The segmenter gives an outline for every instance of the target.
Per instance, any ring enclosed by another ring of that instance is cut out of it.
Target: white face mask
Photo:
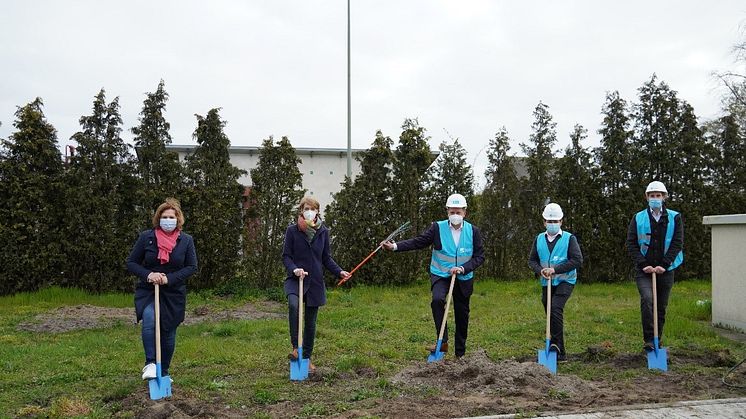
[[[458,214],[450,214],[448,218],[450,223],[455,226],[460,226],[463,221],[463,216],[462,216]]]
[[[307,210],[303,212],[304,219],[308,221],[312,221],[316,218],[317,212],[318,211],[312,210]]]
[[[175,230],[177,226],[177,219],[161,218],[159,223],[162,230],[169,233]]]

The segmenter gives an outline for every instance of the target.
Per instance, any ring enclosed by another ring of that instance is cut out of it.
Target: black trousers
[[[320,307],[309,307],[304,302],[304,314],[303,353],[303,359],[310,359],[313,351],[315,338],[317,315]],[[298,347],[298,328],[299,306],[299,297],[294,294],[288,294],[288,313],[290,337],[292,346],[294,349]]]
[[[644,343],[653,342],[653,312],[652,289],[652,274],[647,274],[639,270],[636,275],[636,279],[637,287],[641,297],[640,304]],[[657,289],[658,327],[659,340],[662,336],[667,306],[674,281],[674,275],[673,271],[668,271],[662,274],[658,274],[656,280]]]
[[[550,343],[555,344],[559,347],[560,355],[565,355],[563,314],[565,305],[572,293],[575,285],[562,281],[556,286],[552,286],[551,291],[550,328]],[[547,288],[545,285],[542,289],[542,303],[546,314],[547,307]]]
[[[452,298],[452,304],[454,308],[456,326],[455,337],[455,355],[459,357],[465,354],[470,309],[469,304],[472,288],[473,290],[472,280],[466,281],[461,281],[456,278]],[[450,285],[450,277],[446,278],[441,278],[432,283],[431,291],[432,295],[431,307],[436,331],[436,340],[438,336],[445,312],[445,307],[447,295]],[[448,342],[448,331],[447,326],[443,338],[444,343]]]

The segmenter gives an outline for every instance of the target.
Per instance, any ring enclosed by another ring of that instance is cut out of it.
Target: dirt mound
[[[15,329],[22,331],[53,333],[61,333],[84,329],[95,329],[111,327],[118,325],[135,325],[136,316],[134,308],[121,308],[103,307],[88,305],[78,305],[76,306],[64,306],[51,311],[39,314],[30,320],[19,323]],[[228,310],[213,310],[207,306],[200,306],[185,315],[184,325],[188,326],[205,322],[215,322],[227,320],[248,320],[284,318],[284,305],[273,302],[258,302],[256,303],[247,303],[240,307]]]
[[[168,418],[173,419],[196,418],[243,418],[248,416],[249,410],[238,408],[231,408],[221,399],[202,400],[175,393],[174,396],[156,401],[150,400],[147,390],[141,388],[133,394],[122,400],[121,404],[123,408],[122,413],[126,413],[126,417],[135,417],[139,419],[163,419]]]
[[[595,384],[573,376],[554,376],[544,367],[534,362],[518,362],[514,360],[504,360],[496,363],[490,360],[485,351],[481,349],[460,359],[452,360],[448,359],[443,362],[417,364],[400,372],[392,379],[392,383],[414,386],[422,386],[436,388],[449,395],[460,395],[469,393],[492,394],[499,396],[515,396],[543,398],[548,396],[563,399],[578,397],[597,391]]]

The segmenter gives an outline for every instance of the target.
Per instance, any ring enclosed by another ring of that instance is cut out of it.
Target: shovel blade
[[[172,389],[170,376],[165,376],[154,378],[149,380],[149,388],[150,396],[151,400],[158,400],[163,398],[172,396]]]
[[[549,351],[545,349],[540,349],[537,351],[538,357],[538,364],[542,365],[548,369],[552,374],[557,375],[557,352],[553,351]]]
[[[667,364],[668,357],[666,348],[658,348],[647,352],[648,365],[648,369],[654,369],[662,371],[668,371]]]
[[[445,352],[441,351],[442,341],[443,340],[438,340],[436,344],[436,346],[435,351],[431,352],[428,357],[427,362],[430,363],[439,361],[443,359],[445,355]]]
[[[290,380],[295,381],[302,381],[308,378],[309,368],[309,360],[299,357],[299,359],[290,361]]]

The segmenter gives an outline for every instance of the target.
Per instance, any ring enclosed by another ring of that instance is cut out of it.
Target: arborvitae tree
[[[714,203],[713,214],[733,214],[746,212],[746,139],[737,122],[737,118],[732,112],[708,125],[708,134],[710,138],[710,142],[715,144],[718,152],[717,157],[712,164],[715,168],[713,179],[714,192],[721,197],[728,197],[728,199],[719,199]]]
[[[528,230],[526,220],[520,213],[517,204],[520,188],[515,168],[516,158],[510,154],[510,141],[506,128],[502,127],[490,141],[487,153],[489,164],[485,172],[486,186],[480,198],[479,212],[475,221],[480,228],[483,236],[485,253],[484,276],[507,279],[520,277],[526,273],[526,250],[528,244],[524,242],[535,232]]]
[[[553,148],[557,140],[556,135],[556,124],[552,119],[548,106],[540,102],[536,107],[533,113],[532,133],[529,138],[529,144],[522,143],[521,147],[526,156],[526,161],[528,176],[523,183],[524,199],[526,214],[540,214],[552,192],[553,172],[552,168],[555,154]],[[537,228],[541,226],[540,222],[542,218],[538,217],[533,225]]]
[[[632,166],[634,170],[632,187],[639,191],[640,204],[645,186],[650,180],[661,180],[666,186],[669,193],[669,206],[682,212],[685,223],[685,250],[688,254],[701,256],[686,258],[683,266],[679,270],[681,277],[705,275],[709,270],[704,261],[709,253],[709,247],[703,247],[709,240],[705,228],[701,225],[703,212],[708,212],[710,199],[706,186],[710,183],[708,167],[715,158],[714,147],[706,142],[691,106],[678,98],[676,92],[663,82],[658,83],[655,75],[639,89],[639,103],[634,106],[634,116],[636,131]]]
[[[63,204],[62,161],[58,147],[56,130],[44,117],[42,99],[38,98],[16,111],[15,132],[7,139],[1,140],[2,148],[0,154],[0,242],[0,294],[34,290],[49,284],[58,283],[63,259],[60,244],[61,208]]]
[[[275,144],[271,137],[263,141],[257,167],[251,170],[252,185],[249,199],[251,207],[247,219],[249,226],[254,233],[248,236],[244,250],[246,257],[246,269],[254,285],[261,288],[267,288],[280,285],[284,277],[284,271],[282,265],[282,253],[284,236],[287,226],[293,222],[296,215],[297,206],[306,191],[302,187],[302,175],[298,167],[301,162],[287,137],[283,137]]]
[[[182,175],[177,153],[166,150],[166,145],[171,144],[170,125],[166,120],[164,114],[169,94],[165,91],[162,79],[154,93],[147,93],[139,119],[140,125],[132,128],[137,158],[137,170],[143,185],[142,195],[143,221],[149,227],[153,211],[168,197],[177,197],[182,188]]]
[[[196,114],[197,127],[193,135],[198,145],[192,154],[186,158],[186,176],[187,190],[183,199],[186,219],[185,231],[193,235],[198,259],[198,272],[195,278],[190,280],[190,286],[197,288],[209,288],[233,279],[239,265],[243,222],[241,208],[243,188],[237,180],[244,172],[231,164],[229,157],[230,142],[223,130],[225,123],[219,116],[219,109],[215,108],[210,110],[205,117]]]
[[[556,167],[555,183],[556,187],[551,200],[560,204],[565,215],[562,228],[575,235],[585,256],[583,265],[584,279],[594,279],[604,272],[605,267],[598,263],[596,256],[605,245],[596,240],[599,229],[599,214],[598,210],[601,197],[599,185],[596,181],[598,169],[594,166],[592,153],[581,144],[587,137],[587,130],[577,123],[570,135],[571,141],[570,145],[566,148],[564,156],[558,160]]]
[[[427,183],[425,191],[425,199],[423,203],[425,207],[425,219],[438,220],[446,218],[445,205],[448,196],[454,193],[459,193],[465,196],[467,203],[472,204],[474,178],[471,166],[466,162],[466,151],[456,138],[452,144],[443,141],[439,146],[440,154],[427,172]]]
[[[138,184],[135,165],[128,145],[120,137],[122,121],[119,112],[118,98],[107,104],[103,88],[95,97],[92,115],[80,117],[81,131],[71,137],[78,145],[70,163],[66,178],[67,186],[65,208],[65,233],[61,241],[68,261],[65,273],[65,283],[98,292],[113,290],[132,290],[133,280],[128,279],[124,263],[140,228],[136,213]]]
[[[598,212],[603,217],[595,217],[599,227],[595,241],[604,245],[594,247],[593,262],[595,266],[600,267],[595,276],[602,280],[621,280],[629,277],[631,266],[626,256],[626,228],[632,216],[640,207],[640,193],[639,184],[631,185],[633,177],[631,170],[633,154],[631,149],[633,132],[630,128],[630,121],[627,102],[620,97],[618,91],[606,95],[606,101],[602,109],[603,120],[599,133],[601,137],[601,144],[595,152],[598,169],[598,182],[601,194]]]
[[[392,209],[396,215],[406,221],[410,221],[413,234],[418,234],[430,225],[433,220],[424,218],[423,213],[426,182],[427,178],[426,171],[432,162],[433,158],[428,142],[429,138],[425,136],[425,128],[420,126],[416,119],[406,119],[403,123],[398,145],[394,153],[393,171],[394,175],[394,189]],[[409,268],[400,271],[399,275],[414,278],[414,272],[423,272],[423,270],[416,270],[416,267],[425,266],[424,260],[429,259],[430,255],[423,252],[410,252],[398,255],[402,263]]]
[[[393,180],[391,174],[394,157],[391,149],[393,142],[390,137],[385,137],[378,131],[370,148],[356,156],[361,165],[361,171],[353,181],[346,177],[341,190],[334,196],[334,200],[327,210],[327,220],[331,227],[332,248],[335,259],[343,268],[350,270],[361,261],[391,232],[405,221],[391,211]],[[381,255],[373,258],[354,274],[354,280],[349,281],[351,285],[363,283],[374,284],[397,284],[414,278],[401,275],[397,260],[399,255]]]

